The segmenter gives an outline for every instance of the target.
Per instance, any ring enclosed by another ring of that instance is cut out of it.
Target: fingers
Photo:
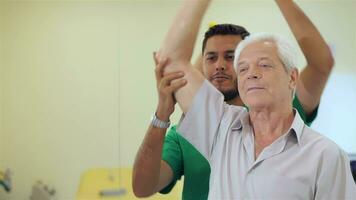
[[[163,86],[167,86],[171,85],[171,83],[172,81],[183,77],[184,75],[184,73],[180,72],[172,72],[174,73],[167,74],[161,79],[161,83]]]
[[[161,80],[163,75],[163,71],[168,62],[168,59],[163,59],[157,62],[159,63],[156,65],[155,72],[156,80],[158,84]]]
[[[177,91],[177,90],[181,88],[188,83],[187,82],[185,79],[181,78],[182,79],[177,79],[179,80],[175,81],[172,83],[171,84],[168,88],[172,94],[173,93]]]
[[[167,65],[168,64],[168,60],[167,58],[159,59],[159,55],[155,52],[154,51],[153,55],[156,66],[155,71],[156,81],[157,85],[157,89],[161,92],[165,93],[169,93],[171,95],[177,90],[182,87],[186,84],[186,80],[183,79],[185,73],[181,72],[174,72],[164,75],[163,74],[164,69]]]
[[[180,88],[184,86],[187,82],[183,77],[184,77],[184,73],[180,72],[176,72],[165,75],[160,82],[159,90],[167,95],[168,95],[172,96],[174,92],[175,92]]]

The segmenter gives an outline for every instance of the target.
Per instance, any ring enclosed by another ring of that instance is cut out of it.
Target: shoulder
[[[302,145],[304,145],[312,147],[315,151],[320,153],[321,156],[330,159],[335,159],[338,157],[342,156],[344,153],[342,149],[333,141],[325,136],[307,126],[305,126],[304,131],[302,137]]]

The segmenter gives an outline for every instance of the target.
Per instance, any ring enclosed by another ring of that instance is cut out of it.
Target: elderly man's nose
[[[261,78],[262,74],[261,76],[261,73],[255,70],[253,72],[252,70],[249,74],[248,78],[251,79],[256,79]]]

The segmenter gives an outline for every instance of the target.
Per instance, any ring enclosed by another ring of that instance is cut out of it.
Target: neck
[[[284,109],[270,110],[268,108],[258,109],[259,110],[250,109],[249,114],[250,118],[250,122],[252,126],[254,134],[254,140],[255,160],[263,150],[263,149],[271,144],[288,130],[293,122],[294,116],[292,109],[292,106],[288,109]]]
[[[238,96],[228,101],[226,101],[227,104],[232,105],[239,106],[243,106],[244,105],[240,97]]]
[[[250,109],[249,114],[250,118],[250,122],[253,128],[255,135],[255,139],[259,139],[263,138],[275,141],[274,140],[286,132],[290,127],[293,121],[294,117],[292,107],[285,109],[276,109],[272,110],[268,108],[254,109]]]

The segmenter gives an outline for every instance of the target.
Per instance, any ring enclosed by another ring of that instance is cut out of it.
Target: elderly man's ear
[[[292,70],[289,76],[290,76],[290,81],[289,85],[290,83],[290,88],[294,90],[295,88],[296,90],[297,85],[298,77],[299,79],[299,74],[298,69],[292,69]]]

